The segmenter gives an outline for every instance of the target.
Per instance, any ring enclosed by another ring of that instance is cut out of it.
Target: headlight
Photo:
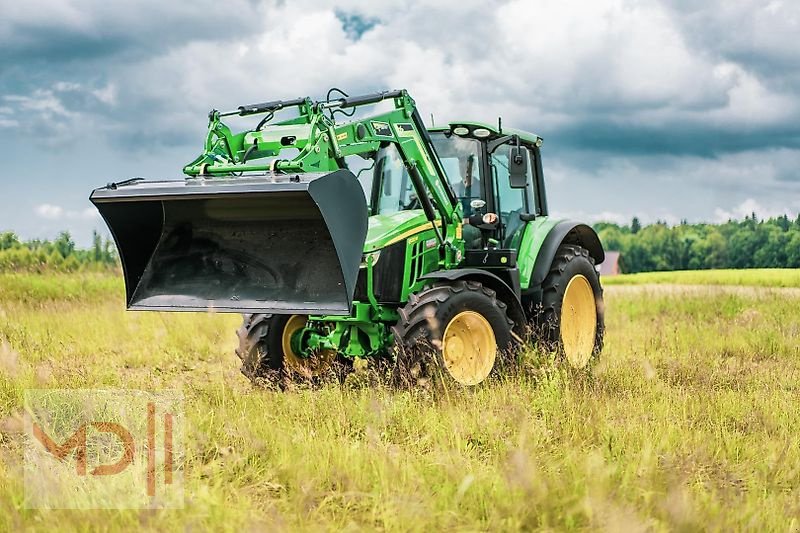
[[[378,262],[380,255],[381,251],[379,250],[373,252],[367,253],[363,255],[361,265],[360,263],[360,268],[366,268],[367,266],[368,258],[372,257],[373,267]]]

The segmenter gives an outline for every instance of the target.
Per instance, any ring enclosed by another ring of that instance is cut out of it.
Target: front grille
[[[377,301],[384,303],[399,303],[403,280],[403,273],[406,245],[406,241],[402,241],[381,250],[380,256],[373,269],[373,288]],[[353,299],[364,302],[368,301],[367,292],[367,268],[360,268]]]

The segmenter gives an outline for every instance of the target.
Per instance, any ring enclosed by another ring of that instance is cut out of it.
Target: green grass
[[[740,270],[729,269],[725,270],[703,270],[636,273],[607,277],[602,280],[604,285],[657,284],[706,285],[733,285],[763,287],[800,287],[800,269],[744,269]]]
[[[544,356],[530,351],[508,376],[470,390],[452,390],[440,395],[370,386],[329,384],[316,391],[277,392],[252,388],[239,373],[233,351],[236,317],[228,315],[133,313],[123,311],[121,283],[112,277],[40,277],[0,276],[0,401],[0,530],[34,529],[263,530],[516,530],[533,528],[639,530],[752,529],[795,531],[800,525],[800,418],[796,415],[800,386],[800,299],[767,288],[733,294],[712,286],[686,294],[606,289],[608,340],[602,359],[591,376],[571,372]],[[44,511],[26,509],[21,467],[22,435],[12,429],[26,388],[122,387],[150,390],[180,387],[184,392],[187,423],[184,509],[175,510]]]
[[[93,303],[124,295],[124,285],[121,274],[117,275],[106,273],[78,273],[74,274],[54,273],[37,274],[17,273],[0,273],[0,306],[4,302],[11,302],[35,306],[41,306],[50,302],[70,302]]]

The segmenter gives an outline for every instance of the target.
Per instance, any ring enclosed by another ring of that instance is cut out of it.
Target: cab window
[[[375,200],[375,205],[372,210],[374,214],[383,214],[412,209],[417,209],[421,208],[408,173],[398,149],[394,143],[389,143],[377,151],[374,172],[377,188]]]
[[[530,185],[525,189],[510,188],[508,157],[508,146],[501,146],[496,149],[490,158],[494,176],[495,204],[503,229],[503,240],[505,246],[509,246],[514,236],[524,225],[518,215],[528,212],[527,195],[532,194],[532,189]],[[533,177],[530,157],[528,169],[529,183],[532,183]]]
[[[469,139],[452,136],[448,138],[443,135],[432,135],[433,141],[437,152],[444,168],[447,178],[461,205],[465,217],[472,215],[471,200],[484,198],[480,153],[481,147],[480,142],[474,139]]]
[[[375,153],[371,152],[364,156],[358,155],[350,155],[345,157],[345,162],[347,169],[351,171],[356,177],[360,184],[365,197],[365,201],[369,206],[370,202],[374,176],[373,172],[375,165]]]

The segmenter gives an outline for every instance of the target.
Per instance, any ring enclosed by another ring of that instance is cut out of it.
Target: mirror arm
[[[499,138],[487,143],[487,153],[489,154],[493,153],[496,148],[511,141],[515,143],[518,147],[520,144],[520,139],[518,135],[508,135]]]

